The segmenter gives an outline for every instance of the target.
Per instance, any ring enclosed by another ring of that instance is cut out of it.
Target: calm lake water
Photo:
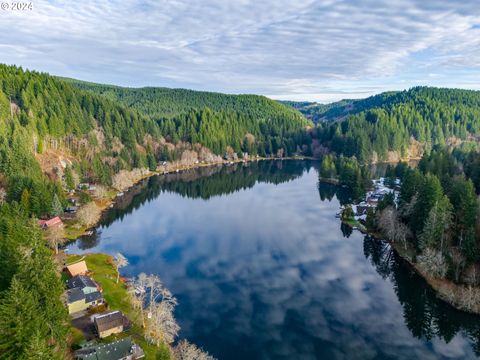
[[[349,196],[336,187],[318,183],[317,163],[297,161],[268,161],[251,164],[209,168],[148,179],[132,190],[108,213],[94,236],[82,239],[70,247],[71,252],[122,252],[129,260],[131,265],[121,270],[124,276],[134,276],[141,272],[158,274],[180,301],[175,314],[182,328],[180,336],[187,338],[220,359],[470,359],[479,354],[480,318],[456,311],[437,299],[421,279],[399,260],[387,245],[341,226],[334,214]]]

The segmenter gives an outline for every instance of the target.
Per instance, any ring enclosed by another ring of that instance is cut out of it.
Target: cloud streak
[[[425,84],[454,87],[478,83],[480,62],[480,9],[475,1],[463,2],[404,0],[380,4],[376,1],[305,1],[269,0],[258,2],[246,0],[227,2],[219,0],[191,1],[111,1],[107,0],[75,2],[38,0],[33,3],[34,10],[22,12],[4,11],[0,13],[0,37],[1,61],[66,76],[130,86],[152,85],[190,88],[240,93],[260,93],[279,98],[313,98],[326,101],[344,97],[357,97],[383,90]]]

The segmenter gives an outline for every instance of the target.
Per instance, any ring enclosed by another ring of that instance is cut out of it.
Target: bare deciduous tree
[[[193,344],[188,342],[187,340],[182,340],[177,344],[173,350],[173,355],[176,360],[214,360],[215,358]]]
[[[180,328],[177,323],[174,317],[174,309],[177,304],[177,300],[166,287],[164,287],[159,277],[155,275],[147,275],[142,273],[134,280],[132,288],[133,294],[132,298],[136,307],[140,309],[146,338],[150,342],[157,345],[164,341],[168,343],[172,343],[177,335]]]
[[[146,322],[145,333],[147,340],[158,346],[161,342],[172,343],[177,335],[180,328],[177,323],[173,315],[174,309],[174,305],[166,301],[160,301],[160,302],[152,304],[151,311],[147,314],[148,318]]]
[[[198,157],[199,161],[207,163],[212,163],[221,162],[222,158],[219,156],[214,154],[207,148],[202,146],[198,151]]]
[[[458,282],[465,265],[465,258],[460,251],[456,248],[451,247],[449,251],[450,258],[452,263],[452,267],[454,274],[455,281]]]
[[[428,274],[438,278],[444,278],[446,274],[448,269],[448,265],[445,258],[441,252],[431,248],[426,248],[421,255],[417,256],[418,266]]]
[[[122,170],[113,177],[112,182],[112,186],[119,191],[123,191],[132,186],[138,181],[149,173],[149,170],[145,168],[136,168],[130,171],[126,170]]]
[[[407,240],[410,234],[409,228],[403,223],[399,219],[397,210],[392,207],[388,207],[379,214],[378,223],[379,228],[386,237],[390,240],[394,242],[399,242],[403,244],[406,249],[407,244]]]
[[[118,285],[120,275],[119,270],[119,269],[128,265],[129,264],[128,260],[124,255],[120,253],[116,253],[114,257],[114,263],[116,268],[117,274],[117,278],[116,282]]]
[[[47,241],[50,247],[50,248],[54,249],[56,254],[58,254],[58,247],[66,242],[64,230],[62,226],[52,226],[54,227],[49,227],[46,232]]]
[[[181,156],[181,158],[180,163],[185,166],[188,166],[193,164],[198,161],[198,153],[192,150],[184,150]]]
[[[79,209],[77,213],[77,218],[78,220],[83,226],[88,227],[92,226],[98,222],[100,218],[101,214],[101,208],[94,202],[90,202]]]
[[[101,185],[96,185],[94,192],[93,192],[95,197],[99,199],[102,199],[106,197],[108,192],[107,188],[105,186]]]

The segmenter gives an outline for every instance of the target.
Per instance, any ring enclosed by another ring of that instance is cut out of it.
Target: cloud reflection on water
[[[365,258],[363,236],[356,231],[348,238],[343,237],[338,220],[333,217],[339,206],[338,200],[320,201],[318,197],[317,172],[311,171],[298,178],[278,185],[258,183],[252,188],[205,200],[184,197],[172,192],[164,193],[104,229],[97,250],[112,253],[120,251],[130,259],[131,265],[124,270],[125,275],[135,275],[140,272],[157,273],[180,300],[177,315],[182,327],[181,336],[187,337],[221,359],[383,359],[389,358],[402,359],[474,358],[472,347],[468,338],[459,333],[447,344],[436,336],[430,341],[413,337],[404,320],[404,310],[395,291],[397,284],[390,273],[382,278],[370,261]]]

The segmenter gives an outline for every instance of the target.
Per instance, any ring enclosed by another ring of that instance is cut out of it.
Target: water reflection
[[[447,344],[453,341],[457,333],[466,334],[471,340],[476,356],[480,355],[480,322],[478,317],[457,311],[447,304],[437,299],[434,292],[426,286],[424,280],[417,275],[413,270],[409,270],[409,266],[385,243],[366,236],[364,242],[364,254],[370,260],[382,277],[391,279],[395,286],[394,288],[399,301],[402,305],[405,323],[415,337],[430,340],[437,337],[444,340]]]
[[[403,359],[474,358],[478,340],[478,318],[455,311],[436,299],[423,282],[396,258],[389,248],[341,225],[335,215],[341,202],[349,197],[345,190],[326,184],[318,184],[317,164],[305,162],[263,162],[256,164],[224,168],[209,168],[208,176],[195,172],[152,178],[130,192],[105,218],[93,250],[113,253],[119,250],[129,258],[130,265],[123,270],[128,277],[140,272],[157,273],[178,297],[180,304],[176,313],[182,328],[181,336],[187,337],[221,359]],[[72,251],[81,252],[80,246],[71,246]]]
[[[115,206],[103,215],[100,226],[107,227],[116,221],[121,220],[147,203],[155,199],[162,193],[173,192],[192,199],[200,198],[206,200],[214,196],[226,195],[253,187],[257,183],[278,184],[292,180],[302,175],[305,169],[310,169],[311,165],[309,161],[262,161],[246,163],[237,163],[226,166],[211,166],[192,169],[176,173],[170,173],[165,175],[151,177],[142,181],[127,191],[124,196],[117,198]],[[78,249],[85,250],[97,246],[102,231],[95,231],[90,235],[82,236],[77,241]]]

